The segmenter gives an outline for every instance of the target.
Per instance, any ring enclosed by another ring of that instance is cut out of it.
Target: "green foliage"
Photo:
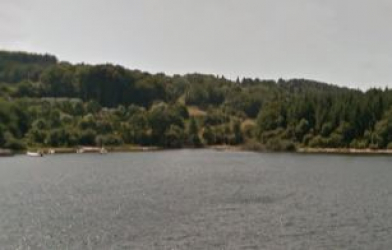
[[[369,147],[369,145],[368,140],[364,139],[354,139],[350,144],[350,148],[363,149],[365,149]],[[392,147],[392,144],[391,145]]]
[[[107,65],[98,65],[94,67],[84,67],[79,69],[77,79],[79,82],[79,87],[80,91],[79,96],[85,101],[95,100],[103,106],[112,107],[122,104],[129,104],[130,102],[128,94],[131,95],[134,84],[133,79],[129,75],[125,69],[119,66]]]
[[[195,74],[193,75],[187,75],[188,80],[191,84],[185,95],[185,103],[188,105],[193,105],[197,106],[206,107],[210,105],[217,106],[223,103],[225,99],[225,95],[223,89],[219,85],[225,83],[225,79],[216,79],[215,77],[206,75]]]
[[[331,122],[326,122],[328,123],[323,124],[320,134],[323,136],[329,136],[333,130],[333,127]]]
[[[43,90],[46,96],[57,97],[74,97],[76,93],[75,85],[74,80],[74,68],[67,64],[58,64],[60,65],[55,65],[47,68],[42,72],[40,76],[40,80],[43,85]]]
[[[292,141],[286,140],[280,140],[276,138],[269,140],[266,145],[266,149],[268,150],[277,151],[295,151],[295,145]]]
[[[46,139],[44,142],[46,145],[55,146],[53,147],[68,146],[72,146],[74,143],[71,142],[71,136],[69,132],[62,128],[57,128],[59,129],[55,129],[48,131]]]
[[[210,126],[206,126],[204,129],[202,136],[205,141],[207,145],[213,145],[215,142],[216,141],[214,132]]]
[[[77,134],[78,140],[78,144],[81,145],[95,145],[96,141],[95,140],[96,136],[96,132],[95,131],[91,129],[89,129],[85,130],[79,131],[78,136]]]
[[[243,137],[241,129],[241,124],[237,119],[235,122],[234,120],[233,129],[234,139],[233,144],[241,144],[243,141]]]
[[[282,107],[280,103],[275,102],[265,106],[260,112],[257,118],[257,122],[260,133],[262,133],[266,131],[269,131],[274,130],[280,127],[284,127],[285,125],[285,119]]]
[[[391,141],[392,143],[392,109],[391,109],[384,115],[383,119],[377,122],[375,126],[374,131],[376,137],[376,141],[377,145],[381,148],[387,147],[387,146]]]
[[[302,118],[295,128],[295,133],[296,139],[300,142],[302,142],[303,138],[308,131],[309,131],[310,127],[309,123],[306,119]]]
[[[167,142],[166,137],[165,139],[165,134],[169,129],[172,125],[174,125],[184,130],[184,121],[182,117],[177,113],[175,108],[164,103],[159,103],[154,106],[151,109],[148,113],[148,122],[150,127],[152,131],[152,143],[158,145],[164,146]]]
[[[193,116],[191,117],[189,125],[188,140],[189,145],[196,147],[200,147],[202,144],[199,135],[199,131],[197,123]]]
[[[229,122],[230,121],[230,117],[223,112],[222,110],[221,110],[212,109],[208,110],[207,114],[204,118],[204,125],[207,126],[207,125],[212,126],[221,125]]]
[[[18,151],[26,149],[26,145],[24,141],[20,139],[15,138],[10,132],[7,132],[3,134],[4,143],[4,147],[10,149]]]
[[[169,148],[180,148],[184,145],[185,135],[183,128],[180,127],[176,125],[171,125],[167,131],[165,132],[164,139],[164,146],[165,146]]]
[[[57,59],[53,56],[49,55],[44,55],[32,54],[21,52],[14,52],[0,51],[0,82],[15,83],[25,80],[37,81],[40,75],[45,68],[49,66],[53,65],[57,63]]]
[[[167,76],[163,74],[151,74],[110,64],[92,66],[83,64],[75,65],[64,62],[59,63],[54,56],[0,51],[0,146],[19,150],[29,146],[119,145],[126,144],[152,145],[177,148],[187,146],[196,147],[217,144],[245,144],[255,148],[274,150],[292,150],[297,146],[314,147],[391,148],[392,138],[392,90],[371,89],[365,92],[303,79],[282,80],[238,79],[234,81],[211,75],[195,74]],[[188,113],[189,104],[199,113]]]
[[[0,147],[4,147],[5,141],[5,129],[0,123]]]
[[[264,97],[261,93],[255,92],[256,93],[245,91],[239,90],[231,92],[225,102],[225,106],[231,108],[232,110],[239,111],[243,112],[245,115],[251,118],[256,118],[259,112],[263,102],[261,101],[265,98]]]
[[[102,147],[103,146],[118,146],[123,144],[124,143],[121,137],[117,135],[113,134],[109,134],[105,135],[99,135],[95,137],[95,145]]]

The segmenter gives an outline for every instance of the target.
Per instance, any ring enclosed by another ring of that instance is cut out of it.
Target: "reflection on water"
[[[386,157],[342,156],[279,154],[264,154],[237,152],[220,152],[204,150],[181,150],[159,152],[99,155],[87,154],[50,156],[42,158],[30,158],[23,156],[0,159],[0,249],[319,249],[389,249],[392,245],[392,171],[391,158]]]

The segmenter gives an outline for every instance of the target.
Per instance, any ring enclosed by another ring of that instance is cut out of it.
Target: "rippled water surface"
[[[269,249],[392,249],[392,158],[382,157],[279,154],[263,154],[239,152],[222,152],[203,150],[181,150],[144,153],[57,155],[41,158],[30,158],[23,156],[0,158],[0,249]]]

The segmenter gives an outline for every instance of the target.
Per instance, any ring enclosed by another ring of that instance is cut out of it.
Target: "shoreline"
[[[0,149],[0,157],[9,157],[14,155],[14,152],[8,149]]]
[[[200,147],[189,147],[177,148],[180,149],[209,149],[218,151],[245,152],[274,153],[287,153],[310,154],[332,154],[340,155],[338,154],[359,155],[392,155],[392,149],[371,149],[369,148],[365,149],[343,148],[310,148],[300,147],[293,151],[280,151],[258,150],[253,150],[248,148],[243,145],[223,145],[212,145]],[[54,154],[72,154],[77,153],[78,149],[85,147],[58,147],[60,148],[51,147],[44,147],[42,148],[32,148],[21,151],[13,151],[5,149],[0,149],[0,157],[9,157],[15,155],[25,154],[29,151],[39,151],[45,154],[51,154],[50,151],[54,150]],[[130,152],[149,152],[158,151],[175,150],[175,148],[167,148],[152,146],[144,146],[131,145],[127,146],[118,146],[104,147],[109,152]],[[89,148],[97,149],[97,151],[91,151],[88,153],[99,153],[99,147],[86,147]]]
[[[99,153],[100,148],[102,147],[89,146],[80,146],[76,147],[59,147],[61,148],[52,147],[38,148],[34,150],[37,151],[41,151],[45,153],[46,154],[50,154],[49,152],[54,149],[54,154],[67,154],[78,153],[79,148],[80,149],[87,149],[85,153]],[[115,146],[103,147],[104,148],[109,152],[136,152],[155,151],[165,149],[163,148],[156,147],[150,146],[138,146],[134,145],[130,146],[124,145],[126,146]],[[25,153],[30,150],[29,149],[27,150],[20,153]]]
[[[119,153],[145,152],[164,151],[186,149],[210,149],[218,151],[252,151],[250,150],[244,149],[241,145],[237,146],[227,145],[214,145],[199,147],[192,147],[172,148],[168,148],[153,146],[143,146],[133,145],[129,146],[125,145],[126,146],[117,146],[103,147],[110,153]],[[46,155],[57,154],[78,154],[78,149],[86,148],[88,149],[85,153],[99,153],[100,147],[84,146],[80,146],[78,147],[39,147],[29,148],[25,150],[18,151],[14,151],[6,149],[0,149],[0,157],[10,157],[16,155],[23,155],[28,153],[26,152],[41,152]]]
[[[341,154],[362,155],[392,155],[392,149],[372,149],[368,148],[364,149],[346,148],[298,148],[295,152],[302,154]]]

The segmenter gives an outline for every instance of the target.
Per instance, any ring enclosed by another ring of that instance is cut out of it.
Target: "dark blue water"
[[[309,155],[285,154],[263,154],[239,152],[221,152],[205,150],[172,151],[99,155],[87,154],[53,155],[42,158],[32,158],[21,156],[10,158],[0,158],[0,249],[206,249],[392,249],[392,158],[381,157]]]

